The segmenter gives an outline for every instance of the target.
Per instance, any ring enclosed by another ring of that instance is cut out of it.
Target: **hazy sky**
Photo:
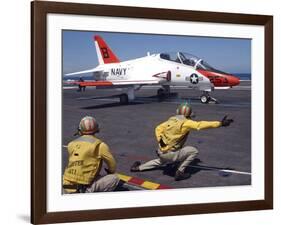
[[[95,47],[93,40],[93,36],[98,34],[98,35],[102,36],[109,46],[121,61],[142,57],[147,55],[147,52],[154,53],[177,51],[187,52],[205,60],[212,66],[220,70],[231,73],[251,73],[251,40],[247,39],[219,38],[198,37],[186,36],[155,35],[123,33],[72,31],[63,31],[63,73],[75,72],[93,68],[98,65],[98,62]]]

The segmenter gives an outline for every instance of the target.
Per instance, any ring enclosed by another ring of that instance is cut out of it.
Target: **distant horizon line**
[[[231,72],[234,74],[251,74],[251,72]]]
[[[225,73],[232,74],[251,74],[251,72],[227,72]],[[72,72],[64,72],[64,74],[70,73]]]

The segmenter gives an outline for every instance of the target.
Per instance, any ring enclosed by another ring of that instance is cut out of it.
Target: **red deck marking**
[[[97,81],[93,82],[87,81],[89,82],[79,82],[77,83],[81,85],[79,86],[111,86],[113,85],[112,82],[106,81]]]
[[[156,189],[171,189],[171,187],[164,185],[160,184],[160,186]]]
[[[144,180],[134,177],[132,177],[128,182],[133,184],[140,185],[144,183]]]
[[[142,185],[146,180],[141,179],[136,177],[132,177],[129,181],[128,179],[128,183],[134,184],[135,185],[142,186]],[[159,184],[159,186],[154,190],[165,189],[171,189],[173,188],[165,185]],[[158,184],[150,181],[148,181],[146,182],[150,182],[156,184]]]

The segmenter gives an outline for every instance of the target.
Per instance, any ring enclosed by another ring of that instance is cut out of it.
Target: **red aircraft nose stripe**
[[[214,85],[215,86],[231,86],[235,86],[239,84],[240,82],[239,78],[236,77],[231,75],[221,74],[216,72],[216,73],[211,71],[201,70],[196,70],[199,72],[210,80]]]
[[[232,76],[231,76],[227,79],[229,79],[231,84],[233,85],[231,86],[239,85],[240,83],[240,79],[236,77]]]

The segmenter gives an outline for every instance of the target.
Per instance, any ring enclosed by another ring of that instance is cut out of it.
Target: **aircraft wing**
[[[155,85],[160,84],[160,86],[164,82],[170,81],[171,77],[171,75],[170,71],[166,72],[162,72],[154,75],[149,79],[126,80],[125,79],[121,80],[111,80],[99,79],[95,80],[77,81],[65,82],[68,84],[79,85],[83,87],[90,86],[120,86],[145,85]],[[93,69],[91,70],[87,70],[73,73],[67,74],[64,76],[69,76],[86,73],[92,72],[96,73],[103,72],[102,70],[98,71],[97,69]]]
[[[90,73],[96,72],[95,68],[87,70],[77,72],[69,73],[64,75],[65,77],[69,76],[73,76],[81,74]]]
[[[83,87],[84,86],[118,86],[139,85],[146,85],[159,84],[159,80],[141,80],[137,81],[133,80],[113,80],[109,81],[106,80],[102,81],[95,81],[73,82],[73,84],[75,84],[79,85]]]

